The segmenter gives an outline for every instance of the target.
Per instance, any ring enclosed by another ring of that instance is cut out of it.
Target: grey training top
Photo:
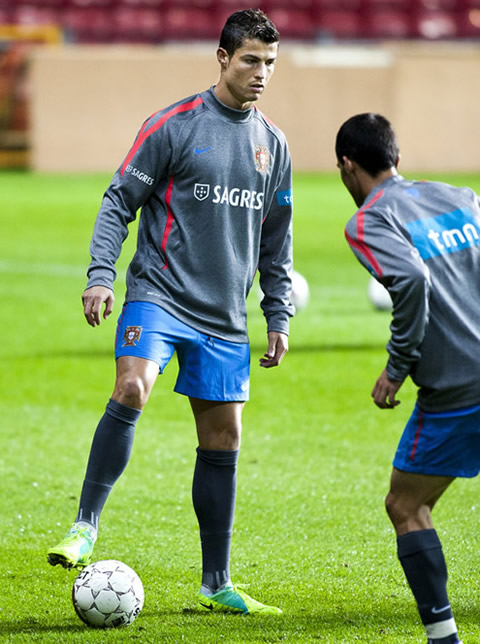
[[[347,240],[358,259],[389,291],[393,301],[393,313],[388,351],[387,376],[393,380],[403,380],[408,374],[419,387],[418,404],[426,412],[438,412],[480,404],[480,198],[469,188],[457,188],[443,183],[408,181],[400,176],[394,176],[375,188],[346,226]]]
[[[156,303],[183,322],[204,333],[234,342],[247,342],[246,299],[258,267],[264,297],[261,303],[269,331],[288,333],[289,318],[295,311],[290,303],[292,256],[292,204],[291,161],[285,136],[254,107],[246,111],[234,110],[221,103],[211,88],[158,112],[144,122],[127,157],[114,176],[105,194],[96,221],[90,248],[92,260],[88,270],[88,286],[101,285],[112,288],[116,276],[115,265],[128,232],[128,224],[135,219],[137,211],[141,207],[136,252],[128,268],[126,301],[147,301]]]

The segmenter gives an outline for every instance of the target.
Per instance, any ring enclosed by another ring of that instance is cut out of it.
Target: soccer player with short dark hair
[[[342,180],[359,209],[346,225],[346,239],[357,258],[388,290],[393,302],[391,336],[387,346],[388,360],[372,391],[373,402],[382,409],[393,409],[401,402],[395,397],[408,375],[418,387],[417,401],[400,440],[394,459],[389,492],[386,499],[386,509],[396,531],[398,556],[415,599],[430,644],[457,644],[459,639],[447,592],[447,569],[440,541],[432,522],[431,513],[435,504],[456,477],[475,477],[480,469],[480,369],[478,359],[480,348],[480,199],[470,188],[460,188],[439,182],[405,180],[397,171],[400,155],[394,131],[386,118],[373,112],[353,116],[341,126],[336,139],[336,154]]]
[[[284,134],[260,113],[255,105],[271,79],[277,58],[279,35],[275,25],[259,10],[242,10],[230,15],[223,29],[217,53],[221,76],[216,86],[158,111],[143,124],[132,147],[104,195],[93,232],[87,288],[83,294],[84,315],[93,328],[113,312],[115,265],[130,224],[141,208],[136,252],[128,268],[125,304],[118,322],[115,346],[116,372],[114,391],[94,435],[83,486],[76,521],[64,540],[48,552],[49,563],[82,568],[90,562],[101,512],[113,485],[128,463],[136,425],[158,375],[176,352],[180,368],[174,391],[188,396],[199,436],[193,484],[193,502],[200,529],[203,569],[199,605],[210,611],[277,614],[282,610],[259,603],[231,583],[229,566],[242,412],[248,398],[250,357],[246,318],[246,299],[258,267],[263,297],[261,304],[267,322],[268,348],[259,365],[268,368],[279,365],[288,349],[289,318],[295,311],[290,302],[292,259],[292,203],[291,160]]]

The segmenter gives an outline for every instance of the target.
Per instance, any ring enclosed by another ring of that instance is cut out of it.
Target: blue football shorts
[[[474,477],[480,472],[480,405],[473,406],[440,413],[428,413],[423,411],[416,405],[408,421],[398,446],[393,463],[394,467],[400,470],[413,473],[451,477],[462,477],[469,478]]]
[[[250,350],[248,343],[234,343],[204,334],[185,324],[154,303],[134,301],[126,303],[118,320],[115,344],[115,358],[122,356],[133,356],[157,362],[161,374],[176,351],[180,370],[174,389],[178,393],[194,398],[219,401],[247,401],[249,396]]]

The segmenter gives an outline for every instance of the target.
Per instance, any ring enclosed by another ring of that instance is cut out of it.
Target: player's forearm
[[[387,368],[388,377],[392,380],[403,380],[411,371],[412,367],[420,358],[420,346],[425,335],[429,316],[429,284],[428,273],[422,270],[412,270],[405,274],[400,274],[393,282],[389,289],[393,303],[393,316],[391,326],[391,338],[387,346],[389,357]]]

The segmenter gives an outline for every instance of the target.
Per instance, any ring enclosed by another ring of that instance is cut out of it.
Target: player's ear
[[[401,159],[401,154],[399,153],[395,164],[395,168],[397,169],[400,163]]]
[[[346,173],[351,174],[354,170],[354,162],[346,156],[342,156],[342,163],[343,169]]]
[[[229,59],[229,57],[227,51],[221,47],[220,46],[217,50],[217,59],[220,64],[222,71],[228,67]]]

